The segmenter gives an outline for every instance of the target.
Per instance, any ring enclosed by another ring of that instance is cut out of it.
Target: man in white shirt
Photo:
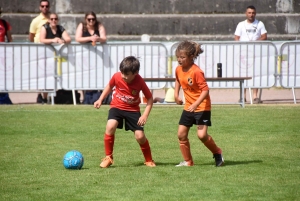
[[[246,15],[246,20],[241,22],[237,25],[235,33],[235,38],[233,38],[237,41],[250,41],[263,40],[267,40],[267,32],[263,23],[255,18],[256,14],[256,8],[253,6],[248,6],[245,13]],[[258,98],[258,89],[253,89],[253,93],[254,103],[259,103],[260,101]]]

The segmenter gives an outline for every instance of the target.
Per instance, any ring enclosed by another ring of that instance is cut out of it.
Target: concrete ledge
[[[224,35],[233,34],[238,23],[239,22],[245,20],[244,14],[240,14],[232,15],[228,14],[208,15],[203,14],[193,15],[176,15],[178,14],[170,15],[129,15],[102,15],[97,17],[105,26],[108,35],[141,35],[146,33],[152,35],[172,35],[176,34],[181,35],[201,35],[206,34],[217,35],[215,34]],[[293,34],[300,33],[300,14],[261,14],[256,18],[264,22],[266,28],[269,34],[277,34],[281,35],[286,34]],[[12,34],[28,34],[31,21],[36,15],[30,14],[5,14],[2,18],[7,20],[13,27]],[[65,27],[69,34],[74,35],[77,26],[84,18],[84,14],[71,15],[61,14],[59,16],[61,25]]]
[[[151,35],[151,41],[181,41],[186,40],[205,41],[233,41],[234,36],[232,35],[234,34],[228,35],[179,35],[173,34],[175,35]],[[268,36],[268,40],[273,41],[283,41],[296,40],[300,40],[300,38],[299,34],[287,34],[281,35],[271,34],[269,35]],[[108,41],[141,41],[141,35],[108,35]],[[28,35],[13,35],[13,40],[16,42],[23,42],[27,41],[28,43]],[[72,41],[75,41],[75,36],[71,34]]]
[[[289,104],[293,104],[293,94],[291,89],[276,88],[275,87],[268,89],[262,89],[262,98],[263,104],[283,104],[281,103]],[[218,103],[231,102],[237,102],[239,98],[239,89],[210,89],[210,96],[213,103],[220,102]],[[10,98],[13,104],[36,104],[37,93],[9,93]],[[165,89],[160,89],[158,90],[153,90],[153,97],[158,97],[165,98]],[[297,99],[297,105],[294,106],[299,107],[300,98],[300,89],[295,89],[295,95]],[[249,95],[248,89],[244,97],[247,97],[247,101],[246,104],[250,104]],[[158,103],[153,105],[159,105]]]
[[[254,5],[257,9],[257,13],[295,13],[300,12],[299,0],[232,0],[228,1],[220,0],[209,1],[205,0],[153,0],[149,1],[133,0],[128,1],[116,0],[50,0],[52,12],[63,13],[84,13],[88,11],[95,11],[96,13],[107,14],[143,14],[141,13],[150,14],[188,14],[211,13],[244,13],[247,6]],[[4,6],[4,12],[23,13],[38,13],[39,1],[9,0],[0,0],[0,5]]]

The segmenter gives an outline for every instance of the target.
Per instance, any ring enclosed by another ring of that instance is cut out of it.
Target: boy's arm
[[[109,84],[108,84],[103,91],[101,95],[97,101],[95,102],[94,103],[94,107],[98,109],[101,107],[103,101],[108,94],[112,92],[112,89]]]
[[[148,99],[147,100],[147,104],[142,116],[139,119],[137,123],[137,125],[142,126],[144,126],[146,124],[147,120],[148,117],[152,108],[153,104],[153,97],[152,97]]]
[[[147,104],[145,109],[143,115],[144,116],[148,117],[151,111],[153,104],[153,97],[152,97],[147,100]]]

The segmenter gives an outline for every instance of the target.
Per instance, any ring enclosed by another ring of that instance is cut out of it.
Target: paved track
[[[294,103],[293,98],[293,94],[291,89],[287,89],[277,88],[273,87],[275,88],[267,89],[263,89],[262,92],[261,100],[263,101],[263,104],[272,104],[287,103],[292,104]],[[212,101],[212,103],[220,103],[237,102],[239,98],[239,89],[210,89],[210,94]],[[37,95],[36,93],[9,93],[10,97],[14,105],[15,104],[35,104]],[[153,96],[156,97],[164,97],[164,94],[165,96],[164,90],[154,90],[153,92]],[[300,89],[295,89],[295,93],[298,105],[300,102]],[[247,101],[246,104],[250,104],[249,95],[248,89],[247,91],[246,97]]]

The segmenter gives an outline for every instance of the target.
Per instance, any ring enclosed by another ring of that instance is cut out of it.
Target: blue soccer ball
[[[82,154],[79,151],[73,150],[66,153],[63,159],[63,164],[66,169],[81,169],[84,163],[84,159]]]

